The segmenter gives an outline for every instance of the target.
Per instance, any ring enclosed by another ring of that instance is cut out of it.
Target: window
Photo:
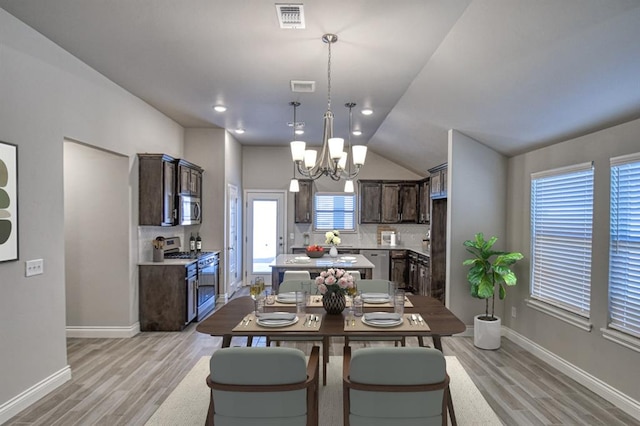
[[[348,231],[355,231],[355,226],[356,214],[355,210],[356,200],[356,195],[348,193],[316,193],[314,196],[314,230],[321,231],[333,230]]]
[[[593,193],[593,167],[592,162],[563,168],[531,174],[531,250],[532,256],[531,269],[531,297],[586,318],[589,318],[591,265]]]
[[[611,159],[611,192],[609,282],[609,327],[640,338],[640,154]]]

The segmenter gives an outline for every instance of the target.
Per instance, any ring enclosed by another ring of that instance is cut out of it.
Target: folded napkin
[[[390,296],[386,293],[362,293],[361,297],[364,299],[382,299],[389,300]]]
[[[296,317],[296,313],[280,312],[272,312],[266,313],[259,314],[260,321],[293,321]]]
[[[294,292],[285,292],[277,295],[277,299],[284,300],[296,300],[296,293]]]
[[[370,313],[365,313],[364,316],[365,321],[397,321],[401,319],[401,315],[399,313],[381,312],[372,312]]]

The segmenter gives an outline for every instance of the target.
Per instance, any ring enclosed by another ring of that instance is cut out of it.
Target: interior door
[[[225,273],[226,281],[226,292],[227,296],[231,296],[241,285],[241,277],[239,273],[240,253],[238,249],[239,245],[238,212],[239,206],[238,189],[235,185],[229,184],[227,194],[228,211],[227,214],[227,237],[226,269]]]
[[[285,202],[286,192],[250,191],[245,192],[246,229],[245,236],[245,283],[249,283],[257,277],[262,277],[267,285],[271,283],[271,270],[269,266],[275,259],[277,255],[285,253],[285,229],[286,211]]]

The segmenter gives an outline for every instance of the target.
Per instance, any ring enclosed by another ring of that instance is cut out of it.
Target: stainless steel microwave
[[[188,225],[201,224],[201,202],[200,198],[190,196],[186,195],[179,195],[178,202],[178,206],[179,214],[178,221],[180,225]]]

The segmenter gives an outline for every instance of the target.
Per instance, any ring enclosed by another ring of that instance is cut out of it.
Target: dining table
[[[249,296],[235,298],[215,310],[213,314],[199,323],[196,328],[198,332],[222,338],[222,347],[229,347],[233,337],[243,336],[249,338],[256,336],[276,337],[289,336],[332,338],[330,337],[369,337],[382,336],[417,337],[420,345],[424,346],[423,337],[431,337],[435,348],[442,351],[442,338],[464,332],[466,328],[465,324],[437,299],[427,296],[409,294],[405,305],[403,325],[395,327],[366,327],[362,325],[362,317],[353,318],[347,308],[340,314],[327,314],[320,304],[309,303],[294,326],[286,327],[262,327],[255,324],[255,301]],[[365,304],[364,312],[393,312],[393,306]],[[278,304],[266,307],[266,311],[296,312],[296,305]],[[448,409],[452,424],[456,424],[454,409],[449,389],[447,390],[448,400]],[[309,316],[317,320],[312,326],[306,326]]]

